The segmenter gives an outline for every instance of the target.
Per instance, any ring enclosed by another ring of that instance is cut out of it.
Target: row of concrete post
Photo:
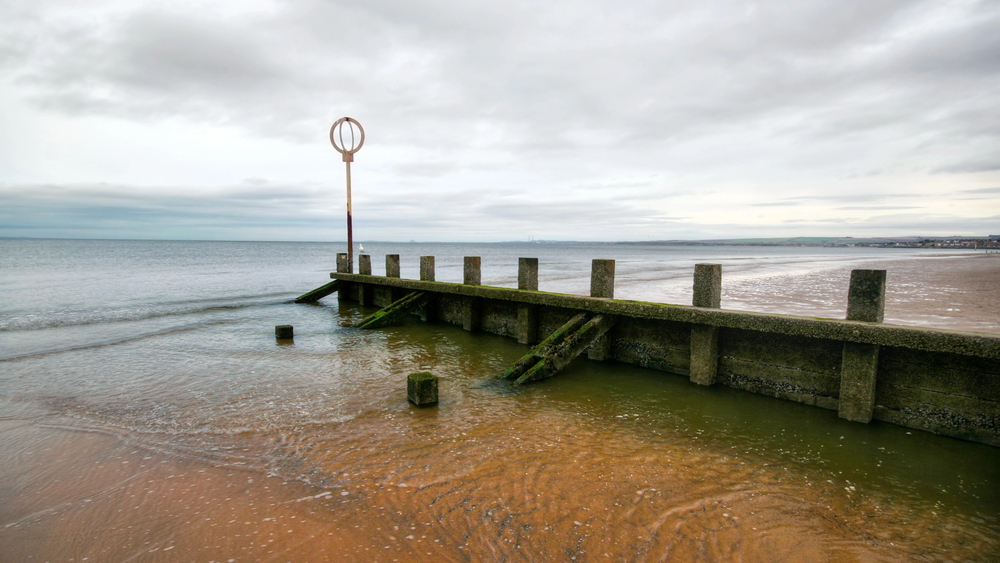
[[[869,423],[873,413],[879,350],[878,345],[845,342],[842,361],[839,415],[846,419]],[[846,320],[882,323],[884,315],[886,272],[882,270],[853,270],[851,276]],[[713,385],[717,374],[719,349],[719,326],[695,324],[691,330],[690,380],[701,385]],[[695,264],[692,306],[706,308],[720,308],[722,271],[721,264]],[[614,299],[615,260],[593,259],[592,264],[590,297]],[[517,320],[517,340],[523,344],[535,344],[538,334],[538,306],[518,303]],[[538,291],[538,258],[518,258],[518,290]],[[480,298],[468,297],[463,310],[463,327],[467,330],[478,330]],[[464,257],[463,284],[481,285],[481,257]],[[610,339],[605,335],[588,350],[589,359],[602,360],[610,358]],[[420,261],[420,281],[435,281],[435,256],[421,256]],[[400,278],[400,259],[398,253],[385,256],[386,277]],[[359,258],[360,275],[371,275],[371,256],[363,254]],[[341,273],[350,273],[347,253],[340,253],[337,258],[337,270]]]

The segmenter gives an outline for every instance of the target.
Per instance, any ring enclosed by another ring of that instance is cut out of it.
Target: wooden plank
[[[355,325],[357,328],[368,329],[380,328],[388,325],[398,320],[404,315],[418,308],[427,304],[429,297],[426,293],[420,292],[416,292],[408,295],[394,303],[382,309]]]
[[[573,332],[583,325],[587,319],[587,314],[579,313],[558,329],[551,334],[543,341],[496,378],[509,380],[518,378],[538,362],[560,344]]]
[[[315,302],[338,290],[341,284],[340,280],[335,280],[311,291],[296,298],[294,302],[297,303],[308,303]]]
[[[552,347],[551,351],[542,354],[538,362],[529,369],[515,381],[513,385],[521,385],[525,383],[551,377],[563,369],[574,359],[582,353],[593,343],[603,336],[615,323],[615,318],[604,315],[597,315],[575,330],[560,343]]]

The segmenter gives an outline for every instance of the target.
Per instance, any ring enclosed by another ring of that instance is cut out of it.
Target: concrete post
[[[463,328],[468,331],[478,331],[480,327],[481,313],[480,315],[481,303],[481,299],[473,296],[463,297],[462,308],[462,312]],[[469,285],[481,285],[481,257],[464,257],[464,284]]]
[[[537,306],[526,304],[517,304],[517,341],[521,344],[534,344],[538,339],[538,310]]]
[[[338,302],[343,302],[351,299],[352,288],[350,283],[344,282],[342,281],[337,292],[337,296]],[[349,266],[350,266],[347,253],[337,253],[337,273],[350,273]]]
[[[288,340],[293,339],[293,325],[279,325],[275,327],[275,335],[277,340]]]
[[[592,262],[591,289],[590,293],[591,297],[609,298],[610,299],[614,297],[615,260],[595,259]]]
[[[538,258],[523,258],[519,258],[518,269],[518,289],[534,291],[538,290]]]
[[[396,254],[385,255],[386,277],[395,278],[400,278],[400,256]]]
[[[438,378],[429,372],[422,372],[410,374],[407,379],[407,392],[408,400],[417,406],[431,406],[438,403]]]
[[[614,292],[615,260],[595,259],[592,262],[591,289],[591,297],[614,298]],[[592,360],[601,361],[611,358],[611,340],[610,333],[606,333],[591,344],[587,352],[588,358]]]
[[[843,347],[838,414],[841,418],[858,422],[867,423],[871,421],[874,409],[879,355],[879,345],[845,342]],[[879,323],[884,319],[884,313],[886,270],[852,270],[848,298],[847,320]]]
[[[690,340],[690,354],[689,377],[692,382],[702,385],[710,385],[715,384],[718,368],[719,330],[717,326],[694,324],[691,329]],[[697,307],[714,308],[721,308],[721,285],[722,269],[720,264],[695,264],[692,304]]]
[[[420,256],[420,281],[435,281],[435,256]]]
[[[538,306],[527,304],[517,304],[517,341],[522,344],[533,344],[537,341],[538,329]],[[521,257],[518,261],[518,290],[538,291],[538,259]]]
[[[872,419],[874,407],[879,353],[879,346],[870,344],[845,342],[843,348],[838,413],[838,417],[857,422],[868,423]]]
[[[420,281],[435,281],[435,256],[420,256]],[[435,322],[437,318],[437,314],[436,299],[432,296],[423,309],[423,320],[428,323]]]
[[[463,283],[467,285],[481,285],[481,257],[464,257],[464,279]]]
[[[886,270],[853,270],[851,274],[848,298],[847,320],[882,323],[884,317],[885,294],[886,284]]]
[[[367,306],[372,305],[375,300],[375,296],[376,286],[362,283],[356,284],[357,297],[360,305]],[[361,254],[359,257],[359,275],[372,275],[371,262],[371,256],[367,254]]]
[[[696,264],[694,275],[693,298],[692,304],[697,307],[720,308],[721,304],[721,287],[722,269],[721,264]]]

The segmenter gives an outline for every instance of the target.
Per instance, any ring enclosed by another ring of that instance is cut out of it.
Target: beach
[[[6,278],[5,320],[0,335],[0,561],[840,561],[987,561],[1000,551],[1000,454],[998,449],[881,423],[862,425],[837,419],[836,413],[716,386],[701,388],[678,376],[614,363],[581,361],[555,379],[513,392],[481,384],[527,350],[509,339],[413,320],[380,331],[362,332],[347,328],[370,310],[329,297],[318,305],[293,305],[288,300],[323,283],[325,246],[70,245],[54,249],[80,261],[62,278],[44,277],[45,264],[28,260],[39,278],[23,282]],[[887,269],[886,323],[1000,334],[996,282],[1000,277],[1000,255],[884,254],[865,252],[752,254],[715,255],[724,265],[723,308],[842,318],[851,268]],[[622,254],[617,297],[689,301],[690,267],[698,253],[667,256],[643,248]],[[594,249],[556,249],[540,271],[540,289],[582,293]],[[418,410],[405,401],[405,375],[425,369],[442,376],[440,405]],[[495,265],[532,249],[482,247],[485,284],[511,285],[511,274]],[[454,276],[469,248],[440,246],[399,253],[410,259],[430,251],[439,255],[439,280]],[[276,344],[273,326],[295,324],[295,344]],[[117,256],[122,270],[107,272],[108,256]],[[374,256],[393,248],[364,242]]]

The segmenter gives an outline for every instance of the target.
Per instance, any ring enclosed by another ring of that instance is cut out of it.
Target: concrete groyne
[[[615,319],[614,325],[586,350],[587,357],[595,361],[614,360],[687,377],[697,385],[722,385],[837,411],[842,418],[863,423],[876,420],[1000,447],[1000,336],[882,324],[886,272],[879,270],[855,270],[852,274],[845,320],[725,310],[720,308],[722,274],[720,265],[700,264],[695,267],[693,305],[687,306],[614,299],[614,260],[594,260],[590,297],[538,291],[538,259],[519,259],[518,289],[481,286],[479,257],[466,257],[463,284],[434,281],[434,257],[420,257],[420,280],[399,279],[399,255],[386,255],[386,276],[372,276],[370,256],[361,255],[358,274],[348,273],[347,255],[338,257],[338,271],[329,275],[337,282],[338,299],[385,307],[415,292],[422,296],[413,311],[426,321],[455,324],[465,329],[514,338],[526,345],[539,343],[582,312]]]

